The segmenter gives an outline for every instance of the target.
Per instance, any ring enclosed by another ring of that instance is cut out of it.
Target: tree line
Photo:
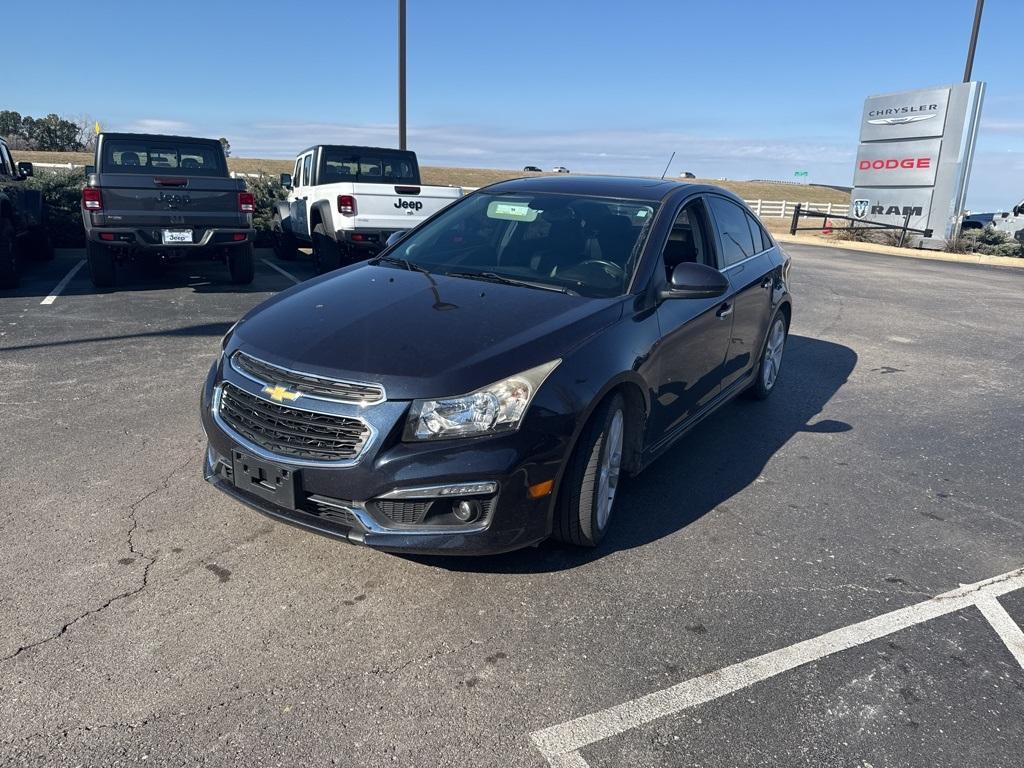
[[[8,110],[0,110],[0,137],[5,138],[10,146],[15,149],[46,151],[80,151],[92,149],[94,145],[94,121],[89,118],[71,120],[54,113],[38,118]]]

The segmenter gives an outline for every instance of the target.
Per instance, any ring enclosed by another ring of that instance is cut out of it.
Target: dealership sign
[[[901,225],[910,214],[910,227],[933,230],[933,244],[950,237],[963,208],[984,89],[984,83],[973,82],[871,97],[865,101],[861,120],[860,141],[855,164],[851,208],[854,218]]]

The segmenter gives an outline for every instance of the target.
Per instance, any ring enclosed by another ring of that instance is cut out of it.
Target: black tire
[[[115,282],[115,261],[113,252],[110,248],[90,240],[87,244],[87,258],[91,282],[94,287],[101,288],[112,287]]]
[[[785,315],[781,312],[777,312],[770,324],[763,351],[757,367],[756,378],[747,391],[748,395],[754,399],[759,400],[766,400],[776,388],[783,359],[783,354],[788,337],[788,325]],[[777,351],[777,355],[771,351],[774,345],[773,340],[781,331],[781,346]],[[775,370],[772,376],[766,375],[766,370],[774,359]]]
[[[340,248],[327,233],[327,229],[323,223],[317,223],[313,229],[312,238],[313,259],[317,273],[322,274],[339,268],[342,263],[342,253]]]
[[[609,437],[616,414],[620,415],[623,439],[620,449],[625,444],[624,437],[627,430],[625,403],[621,394],[616,394],[601,403],[588,421],[570,458],[556,503],[553,537],[562,542],[584,547],[595,547],[603,539],[614,511],[614,494],[610,509],[602,525],[598,515],[600,475],[606,452],[609,448]],[[616,487],[622,473],[616,472],[615,485]]]
[[[14,238],[14,227],[7,218],[0,218],[0,288],[9,289],[17,288],[19,283],[19,267]]]
[[[227,260],[232,283],[241,285],[253,283],[255,271],[255,262],[254,249],[252,243],[245,243],[245,245],[230,247]]]
[[[54,257],[54,250],[49,233],[44,227],[35,227],[27,236],[27,248],[29,256],[34,260],[43,262],[52,260]]]
[[[282,260],[288,261],[292,261],[296,259],[298,255],[297,245],[293,235],[289,232],[284,231],[283,224],[280,216],[275,215],[272,220],[271,228],[275,255]]]

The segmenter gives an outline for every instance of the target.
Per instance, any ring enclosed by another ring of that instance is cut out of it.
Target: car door
[[[310,193],[310,187],[312,183],[312,170],[313,152],[311,151],[299,157],[297,164],[297,178],[293,178],[293,188],[289,198],[290,215],[293,233],[302,238],[310,237],[308,209]]]
[[[730,282],[730,308],[734,317],[730,341],[723,368],[721,385],[724,390],[735,384],[748,373],[757,360],[770,317],[775,264],[770,251],[771,242],[762,232],[761,226],[746,209],[737,202],[718,195],[709,195],[708,200],[723,258],[722,270]]]
[[[719,393],[722,367],[730,341],[733,320],[728,297],[706,299],[665,299],[658,305],[657,312],[661,337],[656,348],[658,381],[651,417],[651,439],[656,443],[670,440],[676,432],[713,400]],[[666,282],[676,264],[688,261],[719,268],[714,235],[703,196],[684,201],[677,212],[662,252],[662,265]]]

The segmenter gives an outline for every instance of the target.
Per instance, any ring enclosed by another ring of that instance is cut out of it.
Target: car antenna
[[[667,173],[676,153],[673,151],[671,156],[668,162],[662,175],[660,176],[663,181]]]

